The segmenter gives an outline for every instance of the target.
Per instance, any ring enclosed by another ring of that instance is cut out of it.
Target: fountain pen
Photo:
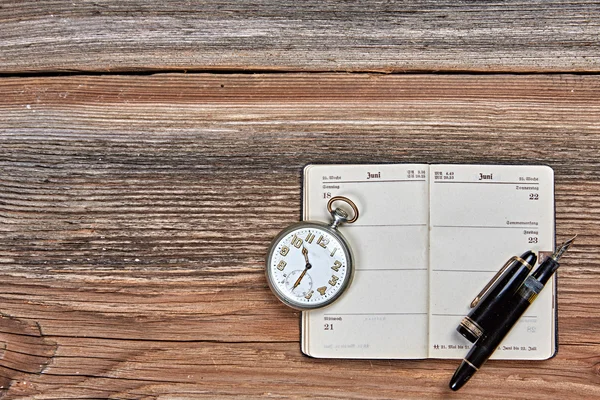
[[[502,305],[496,306],[502,308],[497,312],[504,322],[497,329],[483,334],[473,346],[454,374],[449,385],[451,389],[455,391],[461,388],[479,369],[489,358],[525,311],[535,299],[550,278],[559,267],[558,261],[575,240],[576,235],[558,247],[556,251],[541,264],[525,281],[513,296]]]

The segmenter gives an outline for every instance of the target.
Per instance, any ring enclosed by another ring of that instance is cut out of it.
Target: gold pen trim
[[[525,260],[520,257],[516,256],[514,258],[518,261],[522,263],[523,265],[527,266],[529,270],[530,270],[534,267]]]
[[[487,284],[482,290],[474,299],[470,304],[470,308],[474,308],[481,300],[498,280],[499,280],[510,265],[515,261],[519,262],[525,266],[530,270],[534,267],[519,256],[512,256],[502,267]]]
[[[479,324],[469,317],[467,316],[465,317],[464,317],[460,324],[460,325],[471,333],[476,337],[478,338],[483,334],[483,330]]]
[[[478,368],[466,359],[463,359],[463,361],[469,365],[477,371],[479,371],[479,368]]]
[[[532,293],[528,299],[528,302],[531,303],[533,303],[537,297],[538,295],[537,293],[533,293],[533,295]]]

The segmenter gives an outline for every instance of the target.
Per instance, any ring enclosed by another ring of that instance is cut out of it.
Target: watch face
[[[302,309],[310,309],[322,307],[330,303],[342,294],[352,278],[352,260],[350,252],[343,237],[335,230],[323,224],[311,223],[301,223],[292,226],[281,233],[272,243],[267,259],[267,276],[269,284],[276,295],[285,303],[295,308]]]

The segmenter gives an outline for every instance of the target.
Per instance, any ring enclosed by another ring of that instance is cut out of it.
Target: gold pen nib
[[[577,236],[576,234],[575,236],[565,242],[559,246],[557,248],[553,255],[551,257],[554,261],[558,261],[563,254],[565,253],[575,240]]]

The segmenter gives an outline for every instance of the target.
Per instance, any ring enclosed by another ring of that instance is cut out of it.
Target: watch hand
[[[303,254],[307,265],[311,262],[309,262],[308,254],[308,250],[304,247],[303,246],[302,253]]]
[[[304,256],[306,263],[305,268],[299,277],[294,284],[292,288],[293,291],[300,284],[308,269],[312,268],[312,266],[309,261],[308,254],[308,250],[304,247],[303,246],[302,253]]]
[[[293,291],[300,283],[302,279],[305,275],[308,268],[305,268],[299,277],[294,284],[292,288]],[[308,265],[310,265],[309,263]]]

